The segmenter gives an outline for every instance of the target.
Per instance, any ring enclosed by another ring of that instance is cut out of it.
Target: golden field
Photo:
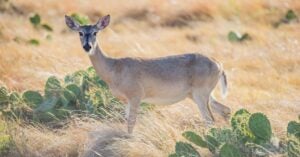
[[[78,34],[69,30],[65,24],[64,15],[75,13],[89,16],[92,22],[96,22],[102,15],[111,14],[110,26],[97,35],[102,48],[109,57],[140,57],[149,58],[193,52],[197,52],[216,59],[223,64],[229,84],[229,92],[226,99],[219,98],[219,90],[215,92],[221,102],[229,106],[233,112],[241,108],[245,108],[252,112],[263,112],[268,116],[272,124],[274,132],[278,137],[283,137],[286,133],[286,127],[288,122],[297,118],[300,112],[300,26],[298,22],[280,25],[277,29],[271,25],[282,18],[288,9],[292,9],[300,15],[300,0],[209,0],[187,0],[183,1],[175,0],[141,0],[137,1],[119,0],[59,0],[11,0],[8,4],[1,1],[2,5],[0,15],[0,85],[4,85],[11,89],[22,91],[26,89],[42,90],[47,77],[54,75],[62,79],[66,74],[91,66],[88,57],[81,48]],[[94,143],[98,143],[97,149],[110,154],[107,156],[126,156],[131,157],[142,156],[153,157],[166,156],[174,150],[174,145],[177,140],[182,140],[181,133],[186,130],[195,130],[202,133],[205,129],[203,121],[200,117],[197,107],[191,100],[186,100],[177,104],[168,106],[157,106],[148,113],[139,116],[133,135],[129,137],[122,135],[126,128],[126,123],[101,122],[91,119],[73,119],[61,129],[55,130],[48,129],[43,126],[28,126],[11,124],[13,138],[17,147],[16,152],[12,152],[10,156],[65,156],[87,156],[86,150]],[[27,19],[34,13],[39,13],[43,21],[48,23],[55,31],[49,32],[35,29]],[[228,31],[248,32],[252,39],[241,43],[233,43],[227,40]],[[227,122],[218,116],[216,126],[228,126]],[[35,46],[26,42],[33,38],[40,40],[40,46]],[[213,156],[206,150],[200,149],[202,156]],[[50,33],[51,39],[45,39]]]

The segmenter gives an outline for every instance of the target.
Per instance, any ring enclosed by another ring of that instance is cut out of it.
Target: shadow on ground
[[[85,157],[100,157],[98,156],[120,157],[122,156],[122,152],[118,152],[121,151],[116,147],[116,142],[128,139],[130,138],[130,135],[126,132],[122,131],[121,129],[111,128],[105,128],[107,129],[103,129],[95,131],[90,133],[90,138],[88,143],[85,148],[84,152],[82,156]]]

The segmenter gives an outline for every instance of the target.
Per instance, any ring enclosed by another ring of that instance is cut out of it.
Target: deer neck
[[[101,78],[103,80],[107,83],[110,83],[112,78],[112,69],[114,61],[113,59],[106,56],[100,48],[98,43],[93,51],[92,55],[89,56],[92,64],[95,69],[97,73]]]

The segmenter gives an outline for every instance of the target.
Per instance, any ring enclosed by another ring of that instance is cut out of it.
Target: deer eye
[[[97,32],[94,32],[93,35],[96,36],[97,34]]]
[[[78,35],[83,36],[83,33],[81,32],[78,33],[80,34]]]

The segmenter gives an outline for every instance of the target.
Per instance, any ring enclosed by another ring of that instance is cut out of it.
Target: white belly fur
[[[155,93],[156,94],[148,97],[147,96],[141,100],[144,102],[156,105],[168,105],[176,103],[186,98],[190,92],[190,89],[184,89],[180,90],[172,88],[168,88],[166,91],[166,89],[162,89]]]
[[[146,98],[141,101],[143,102],[156,105],[168,105],[176,103],[186,98],[186,94],[185,96],[174,98],[164,98],[158,97]]]

